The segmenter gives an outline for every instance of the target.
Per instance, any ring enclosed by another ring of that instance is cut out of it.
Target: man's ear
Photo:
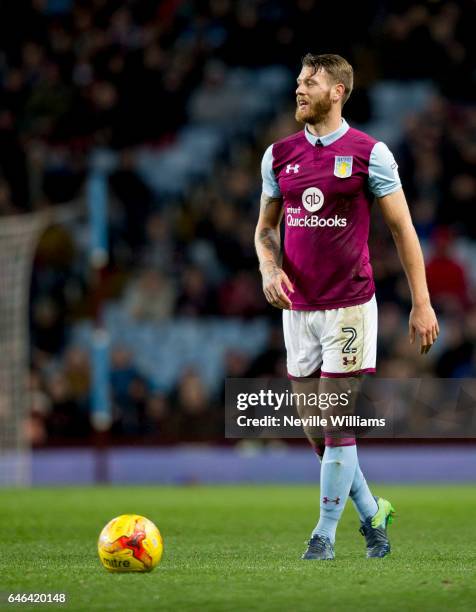
[[[338,101],[342,99],[345,93],[345,86],[341,83],[337,83],[339,84],[335,84],[332,88],[331,98],[333,102],[337,103]]]

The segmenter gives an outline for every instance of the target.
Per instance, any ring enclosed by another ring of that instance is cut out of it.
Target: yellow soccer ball
[[[163,551],[163,542],[160,532],[153,522],[142,516],[131,514],[125,514],[112,519],[101,531],[98,542],[98,553],[102,564],[109,572],[149,572],[160,563]]]

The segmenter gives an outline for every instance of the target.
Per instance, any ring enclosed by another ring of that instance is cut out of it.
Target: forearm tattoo
[[[258,240],[263,247],[272,254],[273,259],[276,264],[278,263],[280,255],[280,243],[279,224],[281,216],[282,206],[282,198],[274,198],[262,193],[261,200],[261,213],[266,215],[267,218],[269,218],[272,225],[278,227],[265,227],[260,230],[258,234]]]
[[[272,253],[275,262],[279,260],[280,248],[279,242],[276,235],[276,230],[269,228],[263,228],[259,233],[258,237],[263,247],[264,247]]]

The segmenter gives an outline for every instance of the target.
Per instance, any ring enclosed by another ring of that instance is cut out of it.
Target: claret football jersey
[[[355,305],[368,301],[376,291],[369,256],[368,241],[371,205],[375,196],[382,197],[400,189],[401,185],[395,160],[387,146],[364,133],[351,127],[343,119],[341,127],[331,134],[320,137],[311,134],[306,128],[273,144],[266,150],[262,162],[263,192],[269,196],[283,198],[285,232],[283,251],[283,268],[294,287],[294,293],[290,294],[293,310],[323,310]]]

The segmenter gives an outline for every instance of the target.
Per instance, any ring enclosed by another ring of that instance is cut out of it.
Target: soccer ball
[[[148,519],[140,515],[126,514],[112,519],[101,531],[98,542],[98,554],[103,565],[109,572],[148,572],[158,565],[161,559],[163,551],[163,540],[157,527]]]

